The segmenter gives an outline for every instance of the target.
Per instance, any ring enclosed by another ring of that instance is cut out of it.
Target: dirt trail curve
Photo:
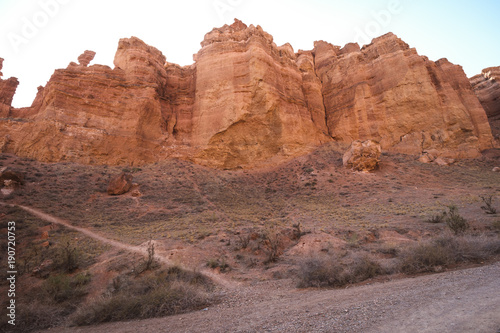
[[[141,246],[136,246],[124,243],[114,240],[105,237],[85,228],[77,227],[67,221],[49,214],[45,213],[38,209],[22,205],[10,205],[0,202],[0,205],[16,206],[35,216],[36,216],[48,222],[64,226],[69,229],[74,230],[103,243],[108,244],[115,248],[120,249],[145,256],[148,256],[148,248],[146,243]],[[220,276],[208,270],[201,268],[196,270],[205,275],[221,286],[228,289],[233,289],[240,285],[236,282],[227,280]],[[168,266],[174,266],[173,262],[165,257],[158,254],[159,250],[154,258],[159,261],[159,262]],[[190,270],[186,266],[181,268]]]

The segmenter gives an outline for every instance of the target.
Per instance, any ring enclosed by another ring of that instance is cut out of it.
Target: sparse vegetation
[[[407,274],[413,274],[429,272],[438,272],[461,263],[479,263],[500,254],[500,241],[497,237],[477,236],[458,236],[446,235],[409,245],[399,252],[391,247],[390,254],[396,257],[396,264],[385,268],[377,261],[366,255],[356,253],[342,257],[334,255],[306,259],[298,265],[298,287],[341,287],[345,285],[361,282],[379,275],[401,272]],[[380,253],[386,253],[385,248],[381,248]]]
[[[382,273],[382,268],[379,263],[371,259],[365,255],[357,255],[352,258],[342,260],[334,256],[326,256],[322,258],[310,258],[302,262],[299,266],[298,276],[299,280],[297,285],[299,288],[312,287],[341,287],[347,284],[357,283],[373,277]]]
[[[220,258],[222,259],[209,259],[207,262],[206,266],[212,269],[216,269],[219,268],[220,273],[224,273],[230,270],[230,266],[229,265],[224,258]]]
[[[78,300],[87,293],[85,286],[91,281],[91,275],[88,273],[81,273],[74,276],[63,274],[52,275],[44,281],[41,288],[43,292],[39,295],[44,299],[50,299],[57,303],[61,303],[67,301],[75,302],[75,300]]]
[[[445,219],[446,224],[455,235],[463,234],[468,228],[469,230],[469,225],[468,221],[459,214],[458,209],[455,205],[449,205],[449,210],[446,214]]]
[[[496,214],[497,212],[497,211],[493,206],[492,204],[493,196],[489,195],[491,196],[481,196],[482,201],[483,199],[484,206],[481,206],[481,208],[487,214]]]
[[[428,218],[427,221],[428,223],[432,223],[436,224],[438,223],[442,223],[445,221],[447,214],[444,210],[443,212],[432,216],[433,217]]]
[[[148,253],[147,257],[144,270],[151,270],[155,265],[156,267],[157,263],[155,257],[155,245],[153,242],[151,236],[149,242],[148,240],[147,255]]]
[[[271,263],[277,261],[281,252],[281,243],[280,234],[276,227],[272,227],[265,230],[262,235],[264,243],[264,248],[267,255],[267,258],[264,263]]]
[[[173,267],[168,269],[151,272],[136,278],[125,275],[120,283],[113,283],[112,291],[90,304],[78,310],[71,318],[74,325],[88,325],[114,321],[149,318],[176,314],[200,309],[210,304],[214,301],[208,293],[213,287],[210,281],[200,274],[186,271],[178,267]]]
[[[402,252],[399,263],[399,268],[403,273],[410,274],[441,271],[445,268],[459,263],[468,262],[480,262],[492,256],[500,253],[500,240],[496,238],[465,236],[459,237],[447,236],[444,236],[422,242],[407,248]]]

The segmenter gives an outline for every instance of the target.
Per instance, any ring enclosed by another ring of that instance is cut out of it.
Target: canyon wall
[[[385,150],[418,155],[430,150],[443,156],[456,158],[479,156],[481,150],[492,147],[492,136],[487,116],[462,69],[444,59],[435,63],[422,56],[393,34],[382,36],[360,50],[358,44],[349,44],[342,48],[321,41],[310,51],[294,51],[291,45],[276,46],[272,37],[259,26],[247,26],[236,19],[234,24],[214,29],[206,35],[192,65],[183,67],[169,63],[161,52],[135,37],[120,40],[112,68],[100,65],[90,65],[95,53],[87,50],[65,69],[56,70],[45,87],[41,87],[31,108],[11,109],[13,83],[7,87],[0,79],[0,105],[3,117],[0,121],[0,150],[49,162],[69,160],[92,164],[137,164],[150,163],[171,157],[187,159],[202,164],[219,168],[251,167],[277,163],[294,156],[305,154],[324,143],[335,140],[350,143],[355,140],[377,140]]]

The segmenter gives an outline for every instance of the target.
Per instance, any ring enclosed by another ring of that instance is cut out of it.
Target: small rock
[[[454,159],[442,157],[439,157],[435,159],[433,163],[434,163],[440,166],[447,166],[454,163],[455,161]]]
[[[500,167],[495,167],[491,170],[494,172],[500,172]]]
[[[420,162],[423,163],[432,163],[430,162],[434,161],[434,157],[431,155],[427,153],[424,153],[419,159]]]

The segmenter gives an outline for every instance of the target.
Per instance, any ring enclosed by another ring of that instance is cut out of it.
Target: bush
[[[439,214],[433,216],[428,219],[427,220],[428,223],[433,223],[435,224],[444,222],[447,215],[446,212],[443,212]]]
[[[122,321],[134,319],[142,319],[176,314],[200,309],[209,305],[212,301],[208,294],[212,287],[211,282],[201,274],[182,270],[176,266],[165,271],[149,272],[145,275],[135,279],[113,284],[114,292],[103,296],[91,304],[78,310],[72,318],[72,322],[76,325],[88,325],[114,321]]]
[[[403,273],[410,274],[439,271],[446,267],[456,264],[466,262],[480,262],[487,259],[493,255],[500,253],[500,240],[483,236],[479,237],[460,237],[445,236],[420,243],[409,247],[403,252],[399,261],[399,268]]]
[[[61,303],[67,301],[76,301],[86,294],[86,289],[83,287],[90,282],[91,278],[89,272],[84,274],[79,274],[73,277],[63,274],[55,275],[51,276],[44,281],[42,285],[43,297],[51,299],[57,303]]]
[[[324,259],[311,258],[300,263],[298,274],[299,281],[297,285],[299,288],[316,287],[329,287],[342,286],[346,283],[342,276],[343,270],[342,266],[332,258]]]
[[[481,198],[483,201],[485,205],[480,207],[485,211],[486,214],[496,214],[497,212],[497,210],[493,207],[492,202],[492,196],[485,197],[481,196]]]
[[[222,274],[223,273],[228,271],[231,269],[229,265],[230,264],[227,264],[224,258],[220,259],[210,259],[208,260],[206,266],[212,269],[220,268],[219,269]]]
[[[0,332],[20,332],[24,333],[39,330],[47,329],[51,327],[61,326],[64,322],[64,318],[67,314],[67,310],[55,305],[48,305],[36,300],[19,300],[16,310],[16,316],[17,318],[15,327],[7,323],[7,319],[0,323]]]
[[[469,224],[466,219],[461,216],[458,212],[458,208],[456,206],[453,205],[449,206],[449,210],[446,214],[445,219],[446,224],[452,231],[455,235],[463,234],[468,228],[469,230]]]
[[[366,256],[356,256],[354,260],[348,267],[345,272],[345,279],[352,283],[357,283],[374,277],[383,273],[383,271],[379,263],[372,260]]]
[[[366,256],[356,256],[346,264],[339,261],[336,257],[332,256],[320,259],[316,258],[307,259],[300,264],[298,274],[299,281],[297,285],[299,288],[316,287],[341,287],[347,284],[360,282],[376,276],[383,273],[380,264],[372,260]]]

